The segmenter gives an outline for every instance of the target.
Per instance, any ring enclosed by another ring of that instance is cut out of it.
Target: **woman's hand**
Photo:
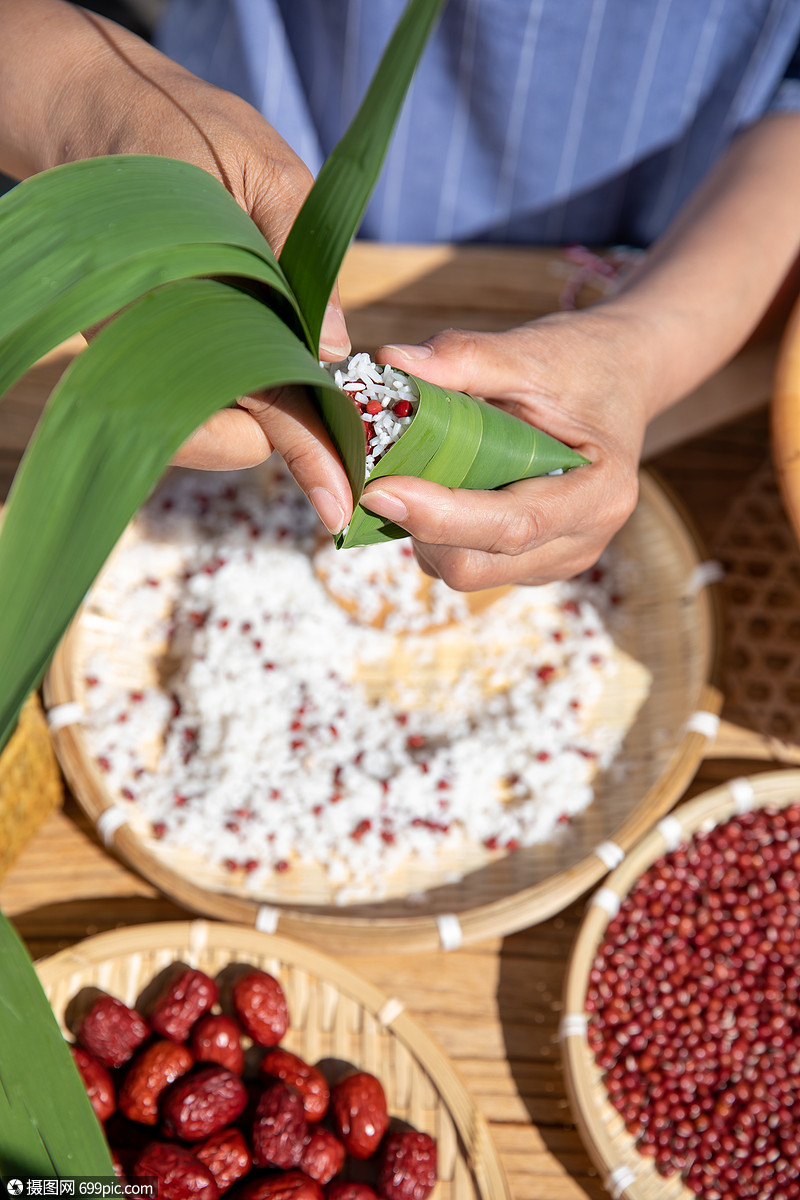
[[[400,524],[411,533],[422,569],[463,591],[510,583],[538,584],[574,575],[592,564],[635,507],[638,491],[638,467],[648,408],[645,397],[656,385],[644,350],[646,331],[637,327],[631,317],[617,318],[611,301],[589,312],[552,315],[504,333],[471,333],[455,330],[440,333],[419,347],[383,347],[377,358],[430,381],[486,398],[571,446],[590,460],[591,466],[576,468],[558,477],[541,477],[516,483],[496,491],[466,491],[407,477],[384,478],[368,486],[361,500],[365,507]]]
[[[255,109],[236,96],[204,82],[122,27],[62,0],[3,0],[0,34],[0,167],[19,178],[67,161],[103,155],[135,153],[173,157],[193,163],[217,177],[256,224],[277,256],[312,183],[312,176],[297,155]],[[174,460],[178,465],[209,469],[232,469],[256,465],[278,449],[331,532],[338,532],[349,519],[353,503],[345,472],[308,397],[301,389],[286,390],[242,399],[237,406],[218,412],[190,437]],[[323,323],[321,356],[336,362],[349,352],[350,344],[336,289]]]

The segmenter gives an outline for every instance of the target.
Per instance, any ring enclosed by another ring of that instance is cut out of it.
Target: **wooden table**
[[[468,1087],[488,1118],[506,1170],[514,1200],[576,1200],[607,1195],[580,1142],[568,1109],[559,1058],[557,1029],[566,958],[581,919],[583,899],[556,918],[512,936],[425,959],[392,955],[347,957],[348,965],[403,1001],[456,1063]],[[567,266],[562,256],[540,251],[383,248],[366,245],[353,249],[342,276],[342,291],[355,346],[370,349],[384,340],[411,341],[448,325],[499,329],[555,307]],[[95,932],[129,924],[184,918],[188,915],[106,852],[74,801],[68,798],[65,808],[47,821],[0,884],[0,906],[14,921],[34,956],[44,955]],[[767,404],[776,340],[771,334],[755,343],[683,408],[651,432],[650,451],[661,451],[653,462],[683,498],[710,547],[735,496],[768,457]],[[76,339],[36,367],[15,390],[0,418],[0,488],[3,494],[44,398],[78,344]],[[712,759],[702,764],[689,794],[734,776],[776,765],[739,759]],[[724,412],[736,420],[678,447],[680,420],[697,430],[699,414],[717,421]],[[733,735],[732,753],[749,752]]]

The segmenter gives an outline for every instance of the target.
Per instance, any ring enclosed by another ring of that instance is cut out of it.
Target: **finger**
[[[442,331],[416,346],[400,344],[385,345],[377,351],[376,360],[421,377],[432,383],[454,389],[497,399],[517,396],[520,392],[520,380],[526,380],[530,373],[531,340],[525,328],[499,333],[479,333],[453,329]]]
[[[456,547],[430,546],[414,541],[414,547],[418,563],[425,574],[442,581],[455,590],[467,592],[510,585],[537,586],[573,577],[594,564],[604,548],[602,541],[567,537],[550,542],[545,546],[520,556],[510,557]]]
[[[351,344],[339,297],[338,284],[336,284],[325,312],[320,337],[320,356],[323,360],[336,362],[348,356],[351,349]]]
[[[285,388],[243,399],[238,401],[252,416],[264,432],[266,439],[281,454],[294,477],[315,508],[323,523],[332,534],[340,533],[352,516],[352,496],[347,476],[319,415],[305,392],[296,388]]]
[[[266,460],[272,452],[273,448],[263,429],[249,413],[240,408],[229,408],[215,413],[186,440],[172,459],[172,465],[204,470],[231,470],[252,467]]]
[[[557,478],[543,477],[521,481],[497,491],[484,491],[446,488],[426,480],[400,476],[375,481],[365,491],[360,501],[364,507],[398,524],[420,542],[432,545],[454,546],[497,554],[516,556],[581,529],[588,519],[598,523],[598,503],[602,505],[592,473],[597,467],[579,467]],[[606,504],[606,518],[611,522],[622,507],[615,502]]]

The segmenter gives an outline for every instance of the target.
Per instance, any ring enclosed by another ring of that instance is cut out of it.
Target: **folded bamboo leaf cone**
[[[365,446],[350,454],[336,427],[330,430],[350,469],[350,476],[370,482],[386,476],[405,475],[431,480],[444,486],[471,489],[494,489],[525,478],[557,473],[588,464],[588,460],[553,437],[492,404],[460,392],[446,389],[390,367],[375,365],[364,352],[328,367],[336,383],[351,399],[365,427]],[[348,528],[336,539],[338,548],[366,545],[407,536],[404,529],[358,505]]]
[[[26,844],[44,821],[63,801],[63,786],[43,711],[37,694],[33,692],[25,703],[17,727],[0,756],[0,878],[7,871]]]

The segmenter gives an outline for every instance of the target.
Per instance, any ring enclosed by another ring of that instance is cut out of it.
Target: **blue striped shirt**
[[[800,110],[800,0],[449,0],[416,75],[361,231],[363,237],[391,241],[469,241],[553,244],[573,242],[644,245],[654,241],[736,134],[768,112]],[[404,4],[402,0],[170,0],[159,34],[160,48],[201,77],[241,95],[262,113],[316,172],[351,119]]]

